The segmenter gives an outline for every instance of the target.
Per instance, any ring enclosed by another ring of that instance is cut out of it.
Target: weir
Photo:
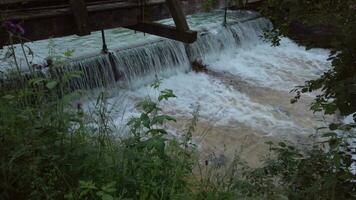
[[[212,27],[212,31],[203,30],[199,32],[197,41],[192,44],[184,44],[173,40],[161,39],[129,48],[115,50],[107,54],[100,54],[85,58],[77,58],[66,70],[81,70],[85,72],[85,77],[75,79],[72,84],[75,89],[105,87],[111,85],[117,81],[119,86],[128,87],[136,87],[146,83],[152,82],[157,76],[161,78],[173,75],[178,73],[190,71],[192,67],[190,63],[197,59],[204,60],[219,55],[223,52],[235,48],[241,48],[247,45],[252,45],[259,40],[263,30],[268,29],[272,27],[270,21],[264,18],[253,16],[251,20],[247,20],[231,24],[224,26],[220,25]]]
[[[219,55],[222,51],[234,48],[239,48],[244,44],[259,40],[259,35],[262,30],[271,26],[270,22],[266,19],[262,18],[258,13],[243,11],[238,18],[231,23],[222,26],[221,21],[208,28],[202,27],[197,27],[199,33],[196,42],[192,44],[185,44],[177,41],[161,38],[152,37],[148,40],[144,40],[140,43],[129,44],[126,46],[112,50],[105,54],[101,53],[80,56],[69,61],[67,66],[55,71],[42,70],[38,72],[44,76],[62,76],[64,72],[77,71],[81,71],[85,74],[80,78],[76,78],[71,81],[70,86],[73,90],[78,89],[89,89],[117,85],[124,87],[136,87],[154,80],[156,76],[165,77],[176,74],[180,72],[186,72],[191,70],[191,62],[197,59],[203,59],[206,57]],[[5,88],[17,82],[17,78],[3,74],[1,84]],[[245,36],[256,37],[251,39]]]

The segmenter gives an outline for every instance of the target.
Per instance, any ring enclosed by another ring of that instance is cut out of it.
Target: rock
[[[197,59],[193,61],[192,64],[192,69],[196,72],[206,72],[207,70],[207,66],[203,64],[203,63],[202,59]]]

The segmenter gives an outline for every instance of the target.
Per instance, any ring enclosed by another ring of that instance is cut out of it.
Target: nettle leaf
[[[329,125],[329,129],[332,130],[336,130],[343,124],[337,123],[332,123],[330,124]]]
[[[101,199],[104,200],[114,200],[114,199],[111,195],[107,194],[103,194],[105,195],[101,196]]]
[[[35,86],[42,83],[48,79],[42,78],[34,78],[30,80],[29,83],[30,85],[34,85]]]
[[[12,95],[7,94],[9,95],[5,95],[1,98],[5,99],[10,100],[16,97]]]
[[[131,118],[127,124],[133,131],[139,129],[141,125],[141,120],[138,118]]]
[[[327,132],[329,133],[325,133],[321,136],[326,137],[330,137],[334,138],[337,137],[337,133],[333,132]]]
[[[46,84],[46,88],[48,88],[50,90],[54,89],[58,84],[58,82],[54,80],[52,81],[51,81]]]
[[[164,152],[165,146],[165,139],[159,136],[155,136],[157,137],[150,138],[149,140],[145,141],[145,144],[146,148],[151,149],[155,149],[159,151],[160,152]]]
[[[174,96],[173,90],[167,89],[162,91],[161,90],[160,96],[158,98],[159,101],[166,100],[168,100],[170,98],[175,98],[176,96],[175,94]]]
[[[150,120],[150,119],[148,115],[144,113],[142,113],[140,117],[140,120],[143,126],[147,128],[150,128],[150,123],[151,125]]]
[[[142,108],[144,111],[144,112],[148,114],[149,113],[151,113],[156,110],[161,110],[156,106],[158,105],[154,102],[148,99],[147,99],[143,101],[138,104],[138,106]]]
[[[65,73],[63,77],[63,78],[65,82],[76,78],[80,78],[83,77],[84,73],[81,71],[72,71],[74,72]]]
[[[164,122],[165,121],[172,121],[176,122],[176,119],[170,116],[166,115],[161,115],[154,117],[152,120],[152,125],[157,124],[158,124],[162,125]]]
[[[283,148],[287,146],[284,142],[279,142],[279,144],[278,142],[279,146],[283,147]]]
[[[158,89],[159,88],[161,84],[161,80],[156,80],[155,82],[151,84],[151,87],[155,89]]]
[[[75,51],[74,49],[68,49],[64,52],[64,56],[67,57],[72,57]]]
[[[115,189],[116,182],[114,181],[112,182],[111,182],[106,185],[102,187],[101,186],[101,190],[106,192],[108,193],[112,193],[116,192],[116,187]]]
[[[79,181],[80,188],[83,189],[96,190],[97,188],[94,182],[92,181]]]
[[[146,132],[147,136],[148,135],[150,134],[155,136],[156,135],[168,134],[167,133],[167,131],[163,129],[151,129]]]

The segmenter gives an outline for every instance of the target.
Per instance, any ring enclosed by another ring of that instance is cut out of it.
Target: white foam
[[[197,106],[201,107],[199,115],[201,119],[212,123],[216,125],[232,125],[238,123],[242,123],[268,134],[274,134],[291,133],[297,131],[301,131],[284,113],[278,112],[272,107],[268,105],[264,105],[253,102],[250,98],[231,87],[225,85],[219,80],[205,74],[191,72],[187,74],[181,74],[162,80],[161,89],[172,89],[177,96],[177,98],[172,99],[163,103],[162,106],[165,111],[170,113],[177,117],[181,116],[183,117],[190,113],[194,112]],[[157,99],[158,91],[146,86],[133,91],[126,91],[127,97],[131,101],[135,102],[148,96],[153,99]],[[132,111],[137,114],[137,109]],[[117,117],[122,119],[122,115]]]
[[[254,85],[283,90],[291,90],[295,86],[303,84],[307,80],[316,78],[329,68],[330,64],[327,60],[329,54],[329,50],[319,49],[314,49],[306,51],[304,47],[299,46],[287,38],[283,38],[279,47],[273,47],[268,43],[261,42],[257,45],[251,46],[241,46],[243,47],[227,51],[220,55],[218,59],[207,59],[205,60],[209,68],[213,70],[231,73],[231,74],[236,75]]]

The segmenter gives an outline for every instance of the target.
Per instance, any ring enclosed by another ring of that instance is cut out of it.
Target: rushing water
[[[263,18],[257,18],[257,13],[245,11],[235,11],[229,13],[229,25],[221,26],[223,11],[215,11],[210,13],[206,13],[190,16],[188,20],[191,26],[200,32],[198,39],[194,44],[186,45],[178,42],[151,36],[145,36],[123,29],[115,29],[107,31],[108,44],[112,52],[111,56],[105,55],[96,55],[101,47],[99,32],[85,37],[69,37],[52,40],[58,50],[78,48],[74,56],[81,57],[85,54],[91,54],[91,56],[73,61],[70,68],[80,69],[86,69],[86,77],[72,83],[78,88],[92,88],[110,85],[111,94],[110,103],[114,109],[113,116],[115,123],[119,126],[124,125],[131,116],[138,115],[139,111],[135,108],[135,104],[147,96],[156,97],[159,93],[148,85],[157,78],[161,79],[161,89],[172,89],[178,97],[162,104],[165,111],[184,121],[189,119],[194,111],[199,107],[200,129],[208,128],[215,129],[210,137],[210,145],[221,146],[226,143],[233,146],[237,144],[239,140],[231,138],[231,134],[240,135],[273,135],[281,137],[287,137],[313,133],[315,128],[322,124],[319,117],[308,111],[308,105],[312,97],[307,97],[298,104],[290,105],[290,98],[294,95],[289,93],[291,89],[307,80],[315,78],[326,70],[331,64],[327,61],[329,50],[319,49],[306,50],[287,38],[283,38],[280,46],[274,47],[261,39],[262,32],[272,26],[268,20]],[[49,41],[41,41],[29,45],[36,53],[37,63],[47,56],[46,47]],[[200,58],[209,70],[205,73],[196,73],[191,71],[190,62]],[[173,135],[181,125],[169,125]],[[115,83],[114,70],[120,75],[120,81]],[[171,24],[173,20],[164,20],[163,23]],[[250,145],[257,151],[256,146]]]

